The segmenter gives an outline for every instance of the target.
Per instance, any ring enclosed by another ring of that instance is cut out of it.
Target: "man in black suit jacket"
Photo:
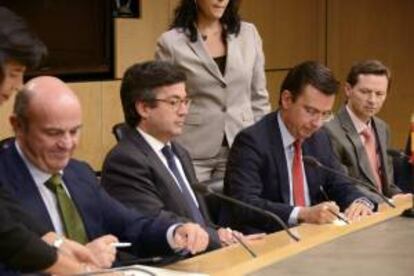
[[[177,67],[166,62],[157,61],[133,65],[126,71],[121,87],[121,96],[127,128],[123,137],[107,156],[103,166],[102,177],[102,184],[109,193],[127,206],[142,211],[148,215],[160,217],[167,217],[178,222],[192,221],[203,225],[210,235],[210,248],[214,249],[222,244],[226,245],[234,242],[231,230],[222,228],[217,230],[209,225],[208,215],[202,199],[193,192],[191,185],[197,182],[193,166],[187,151],[177,143],[170,140],[181,133],[190,102],[185,91],[185,76]],[[168,156],[164,152],[167,147],[172,149],[174,162],[172,169]]]
[[[82,119],[80,103],[77,97],[69,87],[57,78],[44,76],[32,79],[25,85],[24,89],[17,94],[14,107],[14,113],[10,118],[17,140],[9,147],[3,150],[0,155],[0,181],[25,210],[43,224],[49,231],[53,230],[84,243],[99,258],[101,266],[110,267],[115,257],[116,249],[113,244],[119,240],[132,243],[131,251],[137,255],[164,255],[172,253],[172,249],[185,249],[192,253],[196,253],[205,249],[208,243],[208,234],[196,224],[178,224],[167,218],[150,218],[134,210],[128,209],[107,194],[98,183],[94,173],[86,163],[71,159],[72,155],[78,144]],[[48,181],[52,179],[60,178],[60,182],[53,184]],[[49,184],[59,186],[54,189]]]
[[[315,62],[305,62],[293,68],[288,74],[283,83],[280,91],[279,110],[268,115],[254,125],[240,132],[236,138],[230,153],[225,180],[225,190],[226,194],[277,214],[289,225],[295,225],[300,222],[315,223],[329,223],[336,219],[334,214],[344,209],[346,215],[351,219],[364,215],[370,214],[373,206],[356,188],[343,179],[302,162],[302,156],[309,155],[314,157],[324,164],[336,170],[342,170],[333,153],[327,135],[319,130],[324,119],[329,116],[333,105],[338,84],[329,69]],[[223,219],[239,229],[249,232],[265,231],[270,232],[280,229],[275,223],[261,216],[239,209],[224,214]],[[326,192],[321,194],[321,188]],[[321,198],[324,193],[326,198]]]

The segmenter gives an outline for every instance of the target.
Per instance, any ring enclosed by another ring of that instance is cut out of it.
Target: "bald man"
[[[200,226],[190,223],[177,225],[165,218],[152,219],[145,217],[136,211],[129,210],[108,195],[98,184],[94,173],[86,163],[72,159],[73,153],[78,145],[82,123],[82,112],[78,98],[70,88],[57,78],[44,76],[36,78],[27,83],[22,91],[17,94],[14,107],[14,113],[10,119],[17,141],[11,146],[3,151],[0,157],[0,181],[6,183],[8,188],[26,211],[30,213],[51,230],[54,230],[84,244],[93,251],[104,266],[110,266],[114,260],[116,251],[113,243],[119,240],[132,243],[131,252],[139,256],[162,255],[183,249],[194,254],[206,249],[208,242],[208,235]]]

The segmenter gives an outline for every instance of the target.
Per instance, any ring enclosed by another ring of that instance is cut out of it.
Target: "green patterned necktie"
[[[67,238],[74,240],[82,244],[87,244],[88,240],[84,226],[83,222],[76,207],[73,202],[64,189],[61,177],[59,174],[54,174],[45,184],[56,196],[59,208],[59,210],[64,226]]]

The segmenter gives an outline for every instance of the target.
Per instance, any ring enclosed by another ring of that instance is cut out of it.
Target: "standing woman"
[[[246,22],[241,22],[238,13],[238,0],[182,0],[175,12],[175,17],[170,30],[161,35],[158,41],[156,53],[156,58],[169,61],[180,66],[186,74],[187,78],[186,86],[188,95],[192,101],[182,135],[177,139],[191,154],[199,182],[224,175],[228,152],[236,134],[242,129],[252,124],[270,111],[270,107],[266,85],[264,66],[264,58],[261,39],[254,25]]]

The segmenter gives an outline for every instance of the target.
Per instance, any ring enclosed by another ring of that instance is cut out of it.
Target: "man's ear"
[[[24,126],[22,122],[17,117],[15,114],[13,114],[9,117],[9,121],[12,127],[16,137],[20,136],[24,130]]]
[[[293,98],[291,92],[288,90],[283,90],[281,93],[280,100],[281,98],[281,107],[284,109],[288,108],[293,102]]]
[[[349,98],[351,96],[352,92],[352,87],[347,81],[344,86],[344,89],[346,97]]]
[[[140,101],[136,101],[135,104],[135,109],[138,114],[139,114],[142,119],[144,119],[148,118],[149,110],[151,108],[147,103]]]

